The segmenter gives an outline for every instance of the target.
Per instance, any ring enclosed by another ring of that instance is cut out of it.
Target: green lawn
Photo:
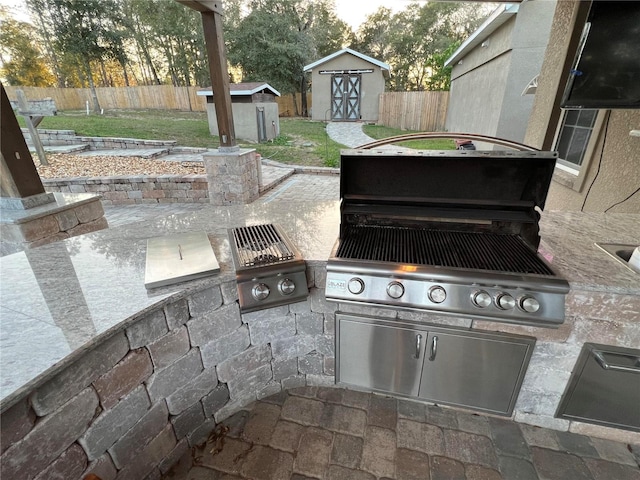
[[[448,139],[429,139],[425,140],[420,140],[401,142],[394,144],[406,147],[421,150],[451,150],[455,149],[455,141]],[[404,130],[378,125],[364,125],[363,130],[365,134],[375,139],[382,139],[395,136],[416,133],[420,133],[414,131]]]
[[[206,112],[190,112],[147,110],[109,111],[103,115],[88,115],[83,111],[72,111],[58,112],[57,116],[44,118],[38,128],[45,129],[61,129],[74,130],[77,135],[166,140],[174,140],[181,146],[216,148],[219,144],[218,137],[210,136]],[[339,150],[345,147],[328,138],[324,123],[302,119],[280,118],[281,135],[274,141],[263,144],[244,143],[240,140],[241,145],[256,149],[263,157],[290,164],[317,166],[336,166],[339,162]],[[18,116],[21,126],[25,126],[23,117]]]
[[[122,110],[108,112],[103,115],[88,115],[83,111],[71,111],[59,112],[57,116],[44,118],[38,128],[45,129],[59,129],[74,130],[78,135],[166,140],[174,140],[181,146],[216,148],[219,144],[218,138],[210,135],[207,119],[205,112],[192,112],[145,110]],[[326,133],[325,123],[298,118],[280,118],[280,136],[271,142],[260,144],[253,144],[240,142],[242,146],[254,148],[264,157],[288,164],[315,166],[339,166],[340,149],[348,148],[331,140]],[[454,142],[450,140],[424,140],[420,141],[403,142],[398,145],[419,149],[454,149]],[[410,132],[376,125],[365,125],[364,130],[366,134],[376,139],[384,138]],[[25,126],[23,118],[18,116],[21,126]]]

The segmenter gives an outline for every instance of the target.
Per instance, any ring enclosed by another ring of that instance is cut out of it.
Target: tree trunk
[[[58,88],[65,88],[65,80],[62,74],[60,69],[58,60],[57,55],[52,45],[51,37],[46,27],[41,9],[33,5],[32,7],[35,8],[38,18],[40,25],[41,30],[45,41],[45,49],[49,57],[50,57],[57,83]]]
[[[93,107],[94,113],[101,114],[101,108],[98,100],[96,88],[92,77],[92,73],[89,61],[86,59],[84,59],[84,64],[88,80],[92,98]]]
[[[104,62],[102,58],[100,60],[100,69],[102,77],[102,85],[103,87],[114,86],[109,84],[109,81]]]
[[[307,84],[306,77],[303,72],[300,83],[301,99],[301,113],[303,117],[308,117],[308,113],[307,94],[306,95],[307,89]]]
[[[158,76],[150,54],[144,38],[139,38],[136,35],[136,42],[139,48],[153,78],[153,82],[157,85],[160,85],[161,83]]]
[[[295,116],[299,116],[299,112],[298,107],[296,94],[294,91],[292,94],[294,109],[294,114]]]
[[[130,84],[125,63],[122,63],[123,73],[125,84],[126,87],[130,86]]]

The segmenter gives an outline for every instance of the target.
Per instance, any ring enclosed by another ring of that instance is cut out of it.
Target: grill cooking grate
[[[269,224],[244,227],[240,227],[232,229],[234,244],[241,267],[247,267],[269,265],[287,261],[295,258],[295,254],[276,229],[274,225]]]
[[[527,274],[554,275],[548,266],[516,235],[401,228],[393,227],[349,226],[340,242],[336,256],[339,258],[399,263],[485,270]]]

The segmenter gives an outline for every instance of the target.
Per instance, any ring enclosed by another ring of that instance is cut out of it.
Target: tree
[[[304,66],[316,59],[344,46],[343,41],[347,38],[350,31],[344,22],[340,21],[335,14],[333,0],[255,0],[250,3],[251,12],[239,22],[237,27],[228,34],[228,57],[230,62],[241,67],[243,72],[243,79],[247,81],[266,81],[282,92],[293,95],[296,114],[307,115],[306,95],[307,87],[307,77],[303,70]],[[299,112],[296,100],[296,93],[302,93],[302,104]]]
[[[37,46],[32,40],[35,32],[33,26],[29,23],[18,21],[10,17],[6,7],[0,7],[0,61],[2,65],[1,71],[8,84],[46,87],[55,85],[55,78],[47,66],[45,60]]]
[[[450,69],[445,69],[444,62],[457,47],[479,24],[486,11],[482,6],[475,4],[436,2],[430,2],[423,4],[414,3],[392,16],[390,9],[382,7],[376,12],[368,17],[357,33],[353,48],[390,64],[392,68],[387,87],[397,91],[412,90],[448,90],[450,81]]]
[[[392,53],[390,40],[393,35],[394,26],[392,11],[386,7],[380,7],[377,11],[366,17],[365,21],[360,27],[352,44],[353,49],[367,55],[382,61],[388,61]]]

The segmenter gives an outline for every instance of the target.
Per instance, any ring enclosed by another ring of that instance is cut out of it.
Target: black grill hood
[[[544,207],[557,156],[556,152],[506,151],[443,151],[343,150],[341,154],[340,179],[341,213],[341,235],[348,224],[414,226],[460,230],[487,231],[498,233],[518,234],[535,249],[539,245],[538,228],[539,213]]]

